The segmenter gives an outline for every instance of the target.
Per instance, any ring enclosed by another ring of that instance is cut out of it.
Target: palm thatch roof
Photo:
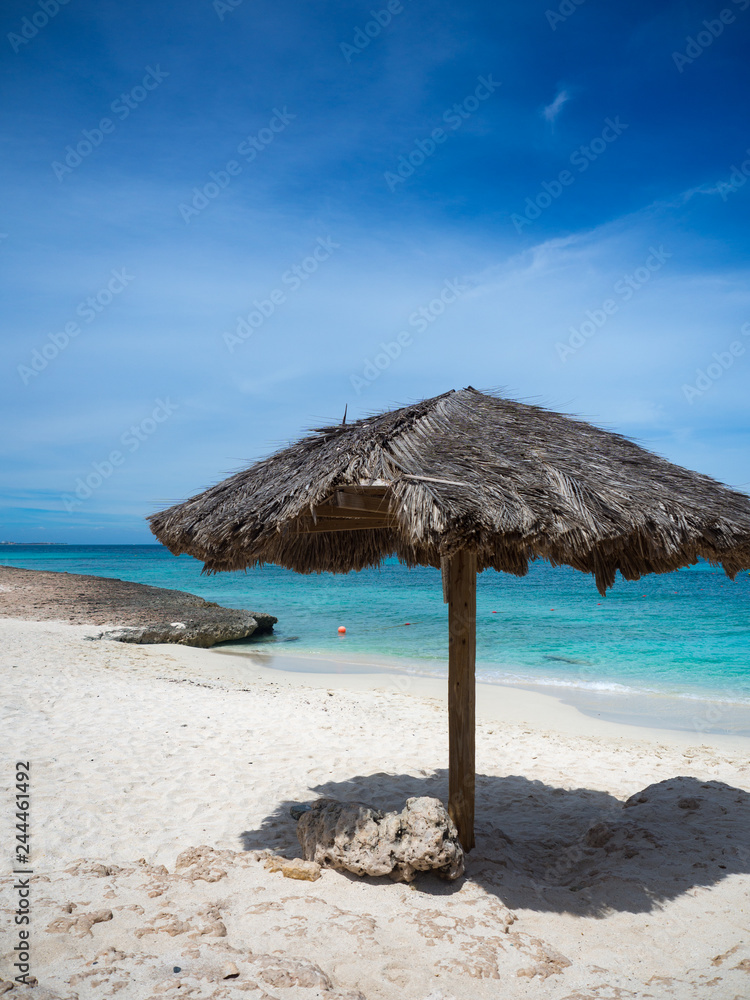
[[[302,572],[346,572],[376,565],[393,554],[406,564],[440,566],[442,559],[467,546],[476,553],[478,571],[489,567],[523,576],[530,560],[541,558],[593,574],[601,594],[613,584],[618,569],[626,579],[674,570],[702,559],[722,565],[730,577],[750,566],[750,498],[705,476],[674,465],[620,435],[546,409],[479,392],[470,387],[351,423],[325,427],[198,495],[149,517],[152,531],[174,554],[188,553],[203,561],[205,572],[240,569],[268,562]]]

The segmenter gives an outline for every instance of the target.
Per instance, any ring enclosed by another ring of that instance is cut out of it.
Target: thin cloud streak
[[[564,106],[571,98],[570,93],[565,89],[561,89],[551,103],[543,108],[543,115],[546,121],[553,123],[561,112]]]

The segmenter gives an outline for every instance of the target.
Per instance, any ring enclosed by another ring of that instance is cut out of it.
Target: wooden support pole
[[[476,603],[476,556],[472,551],[462,550],[443,562],[444,588],[449,608],[449,813],[457,827],[460,841],[466,852],[474,848],[475,760],[475,701]]]

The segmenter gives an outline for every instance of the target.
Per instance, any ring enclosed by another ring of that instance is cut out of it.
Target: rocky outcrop
[[[440,800],[429,797],[408,798],[403,811],[385,813],[369,805],[355,802],[345,803],[330,799],[317,800],[308,811],[302,812],[298,821],[297,832],[305,859],[323,866],[348,871],[356,875],[389,876],[395,881],[411,882],[419,871],[433,871],[450,880],[460,877],[464,870],[464,854],[458,839],[456,828]]]
[[[97,637],[135,643],[177,643],[206,648],[223,641],[236,640],[271,632],[277,619],[270,614],[225,608],[191,593],[111,578],[88,575],[31,570],[0,566],[0,616],[39,621],[66,621],[72,624],[99,625],[111,628]]]
[[[220,611],[221,615],[211,615],[207,621],[205,616],[188,618],[184,621],[165,622],[142,626],[121,628],[103,633],[100,638],[123,642],[143,644],[164,643],[174,643],[205,648],[211,647],[218,642],[243,639],[257,633],[270,632],[277,619],[270,615],[220,608],[216,605],[212,605]]]

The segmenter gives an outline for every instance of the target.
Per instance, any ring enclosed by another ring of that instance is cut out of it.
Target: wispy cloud
[[[560,89],[551,103],[543,108],[543,116],[548,122],[553,123],[560,113],[563,107],[571,98],[570,92],[566,89]]]

